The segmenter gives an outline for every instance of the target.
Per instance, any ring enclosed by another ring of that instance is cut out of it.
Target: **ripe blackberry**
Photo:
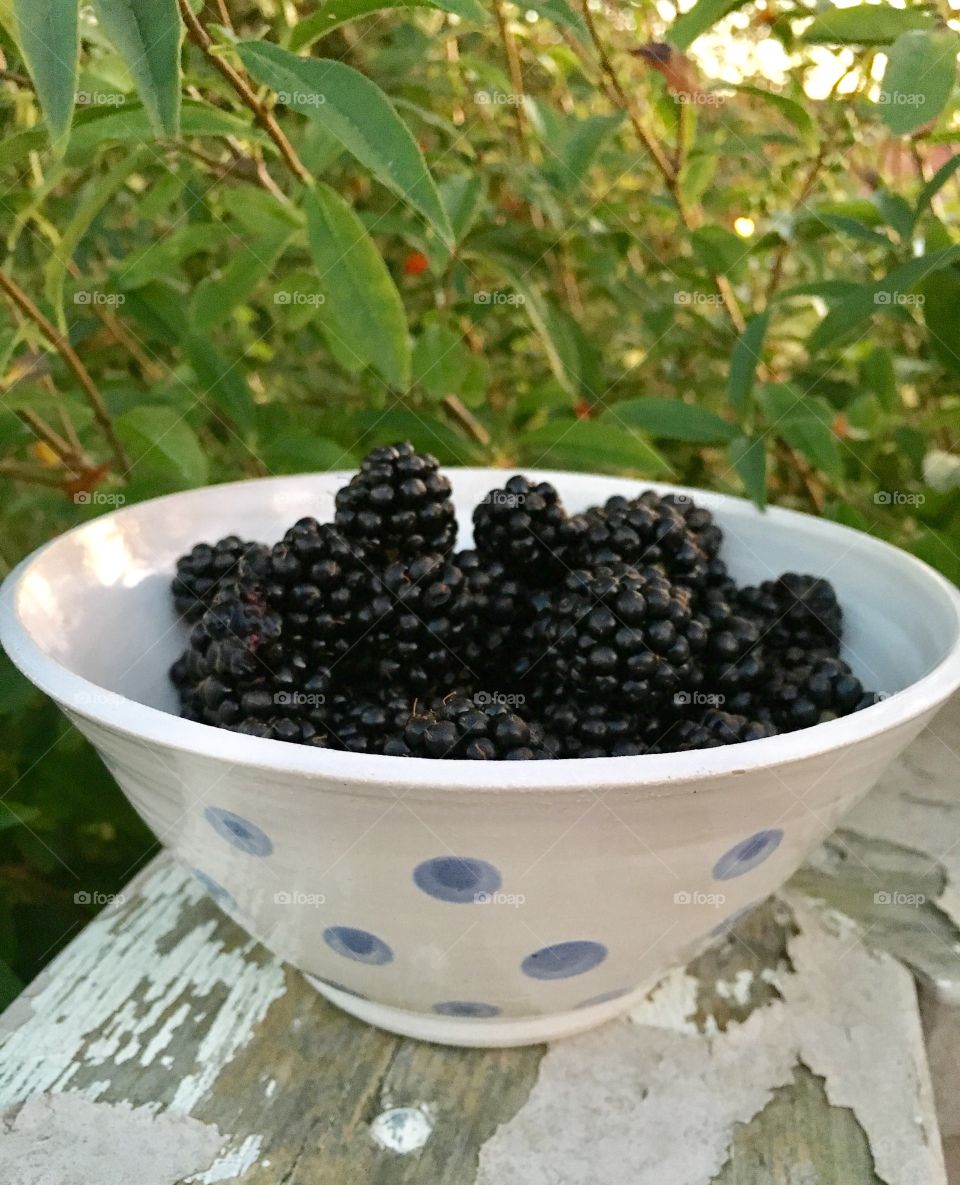
[[[461,654],[465,665],[483,685],[495,686],[503,679],[505,673],[525,646],[526,631],[536,615],[549,602],[549,594],[510,573],[499,559],[484,557],[472,549],[456,553],[452,562],[463,572],[467,585],[471,623],[463,635]]]
[[[553,575],[564,570],[563,556],[567,545],[566,523],[567,516],[555,488],[548,482],[532,482],[522,475],[513,475],[503,487],[490,491],[474,510],[474,547],[482,558],[500,561],[510,573],[544,583]]]
[[[570,549],[584,567],[616,563],[623,563],[639,568],[657,566],[672,582],[694,589],[705,586],[710,570],[711,555],[700,545],[699,535],[688,526],[683,514],[675,505],[650,490],[636,499],[629,500],[621,496],[612,497],[601,507],[594,508],[570,522],[576,535],[576,547]]]
[[[565,758],[593,758],[609,756],[634,756],[647,752],[647,743],[638,712],[604,704],[582,705],[576,702],[560,702],[549,705],[543,712],[544,726],[549,734],[557,738],[558,756]]]
[[[720,590],[707,590],[699,603],[699,610],[708,623],[708,639],[701,662],[703,672],[702,687],[708,692],[722,697],[726,709],[735,714],[749,712],[750,692],[761,684],[767,673],[767,666],[760,628],[754,620],[738,613],[735,607]]]
[[[683,718],[676,721],[666,730],[657,743],[656,750],[663,753],[688,751],[740,743],[776,735],[778,730],[772,723],[749,719],[745,716],[709,708],[698,717]]]
[[[388,755],[477,760],[533,760],[554,758],[554,747],[538,724],[527,721],[509,707],[500,703],[478,704],[466,697],[453,697],[414,713],[408,722],[402,737],[387,743],[384,750]]]
[[[389,564],[385,570],[369,578],[366,598],[354,617],[360,638],[356,649],[358,673],[367,676],[374,685],[399,690],[426,692],[452,689],[463,681],[469,639],[474,620],[466,577],[456,563],[435,555]]]
[[[191,633],[190,645],[171,670],[171,676],[180,693],[183,710],[188,718],[251,735],[265,736],[288,741],[319,743],[316,705],[323,701],[331,683],[328,670],[309,671],[302,655],[284,646],[282,618],[262,600],[248,590],[222,589]]]
[[[319,524],[314,518],[300,519],[269,552],[245,558],[240,565],[245,585],[259,587],[267,603],[282,616],[285,641],[288,647],[302,654],[308,666],[315,668],[331,666],[348,652],[358,637],[357,611],[368,595],[371,570],[363,546],[344,538],[332,524]]]
[[[431,455],[418,453],[409,442],[373,449],[362,462],[359,472],[336,495],[335,524],[345,538],[362,544],[371,556],[381,563],[431,554],[448,554],[453,548],[457,530],[449,480],[439,472],[437,460]]]
[[[531,626],[531,635],[543,658],[539,682],[549,686],[551,677],[563,691],[585,704],[607,703],[636,706],[652,711],[667,701],[677,690],[692,685],[698,674],[695,661],[707,642],[707,623],[693,612],[689,590],[671,584],[656,567],[638,570],[619,563],[570,573],[561,588]],[[539,673],[534,665],[530,678]]]
[[[822,649],[818,652],[810,652],[798,647],[791,647],[778,656],[778,660],[769,677],[755,694],[758,718],[767,720],[783,731],[791,731],[850,714],[871,702],[871,694],[865,692],[862,684],[845,662]]]
[[[331,742],[335,747],[352,752],[382,754],[387,743],[403,736],[403,732],[412,712],[411,702],[407,695],[387,693],[338,694],[331,697],[324,718]]]
[[[797,647],[808,650],[826,649],[833,655],[839,654],[842,626],[842,611],[830,581],[813,576],[787,572],[774,581],[766,581],[756,587],[746,587],[740,590],[736,601],[741,612],[759,622],[765,643],[768,647],[779,650]]]
[[[254,558],[265,553],[267,549],[260,544],[244,541],[232,534],[220,540],[215,544],[199,543],[177,560],[176,573],[171,585],[177,614],[189,622],[197,622],[206,609],[210,608],[218,591],[232,583],[236,583],[240,575],[241,561],[246,557]]]

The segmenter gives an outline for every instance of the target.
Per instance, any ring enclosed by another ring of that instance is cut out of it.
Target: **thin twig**
[[[63,489],[63,477],[55,475],[15,461],[0,461],[0,475],[36,484]]]
[[[56,328],[29,297],[6,272],[0,269],[0,287],[15,306],[38,327],[75,376],[91,407],[95,418],[110,446],[117,464],[125,472],[128,467],[128,460],[122,445],[115,432],[113,424],[99,391],[84,364],[67,339],[60,334]]]
[[[790,209],[791,216],[796,214],[806,203],[813,191],[829,150],[827,141],[823,140]],[[764,297],[765,306],[770,303],[781,282],[789,245],[785,240],[775,251],[770,274]]]
[[[204,27],[191,10],[188,0],[178,0],[179,9],[190,39],[201,50],[208,61],[227,81],[241,100],[253,113],[257,121],[273,141],[285,162],[294,174],[305,184],[312,185],[313,179],[272,114],[259,99],[242,75],[221,56],[213,51],[214,43]]]
[[[45,444],[49,447],[64,464],[71,468],[83,468],[79,458],[69,443],[64,439],[33,410],[25,408],[15,410],[16,416]]]
[[[442,405],[450,415],[470,436],[482,446],[489,446],[491,439],[489,432],[461,401],[456,395],[448,394],[441,401]]]
[[[512,104],[516,133],[519,144],[524,147],[526,143],[526,124],[523,100],[525,91],[520,59],[515,39],[510,29],[503,5],[503,0],[493,0],[493,7],[513,89]]]

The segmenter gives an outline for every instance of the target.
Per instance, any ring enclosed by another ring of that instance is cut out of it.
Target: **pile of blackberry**
[[[215,544],[199,543],[178,561],[171,594],[190,640],[170,671],[184,718],[248,735],[358,753],[438,759],[531,760],[632,756],[709,748],[767,738],[845,715],[876,702],[840,656],[843,612],[827,579],[791,572],[756,586],[738,587],[722,559],[723,533],[709,512],[682,495],[617,496],[580,514],[569,515],[553,485],[516,475],[486,495],[475,509],[473,548],[455,551],[457,527],[449,482],[433,457],[403,443],[374,449],[338,495],[332,524],[303,517],[272,546],[228,536]]]

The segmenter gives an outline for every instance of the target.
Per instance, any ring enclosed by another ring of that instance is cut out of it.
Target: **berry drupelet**
[[[388,742],[384,749],[387,755],[476,760],[531,760],[548,759],[556,756],[554,743],[547,738],[539,725],[525,720],[509,706],[496,702],[479,704],[466,697],[452,697],[446,700],[417,712],[408,721],[401,738]]]
[[[263,545],[244,541],[232,534],[212,545],[199,543],[177,561],[176,574],[171,586],[177,614],[190,622],[198,621],[206,609],[210,608],[217,593],[239,579],[242,561],[247,557],[252,561],[268,552]]]
[[[452,550],[456,536],[456,521],[449,480],[439,472],[437,458],[416,451],[408,442],[373,449],[362,462],[359,472],[336,495],[335,524],[345,538],[362,544],[373,562],[381,564],[398,559],[434,554],[445,555]]]
[[[811,652],[798,647],[791,647],[781,654],[769,677],[755,694],[757,717],[771,722],[782,731],[793,731],[849,714],[871,703],[871,693],[865,693],[861,682],[846,663],[825,650]]]
[[[551,574],[563,571],[567,516],[555,488],[549,482],[532,482],[521,475],[513,475],[503,487],[491,490],[476,507],[473,517],[475,550],[484,560],[499,561],[511,574],[541,583],[549,579]]]
[[[776,735],[778,730],[772,723],[749,719],[745,716],[713,708],[704,712],[698,717],[688,717],[677,720],[663,733],[655,748],[659,752],[680,752],[717,747],[746,742]]]

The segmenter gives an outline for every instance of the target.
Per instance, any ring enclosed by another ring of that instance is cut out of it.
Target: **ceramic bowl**
[[[213,540],[229,533],[271,542],[301,515],[332,519],[335,492],[349,474],[330,473],[229,484],[183,493],[118,510],[81,525],[32,554],[8,577],[0,594],[0,637],[13,662],[57,703],[90,741],[142,817],[227,912],[265,945],[309,975],[322,993],[357,1017],[397,1033],[452,1044],[493,1046],[535,1042],[585,1030],[629,1008],[665,970],[722,932],[737,916],[780,886],[960,684],[960,595],[925,564],[873,538],[824,520],[694,490],[679,490],[711,509],[726,533],[725,557],[739,580],[755,582],[791,569],[819,574],[833,581],[846,615],[846,656],[865,683],[888,697],[857,714],[791,734],[734,746],[670,755],[522,764],[391,758],[317,750],[236,734],[180,719],[166,671],[186,639],[167,593],[176,558],[200,538]],[[618,493],[633,496],[649,485],[606,477],[544,472],[573,512]],[[450,473],[465,546],[474,504],[507,476],[497,470],[453,469]]]

